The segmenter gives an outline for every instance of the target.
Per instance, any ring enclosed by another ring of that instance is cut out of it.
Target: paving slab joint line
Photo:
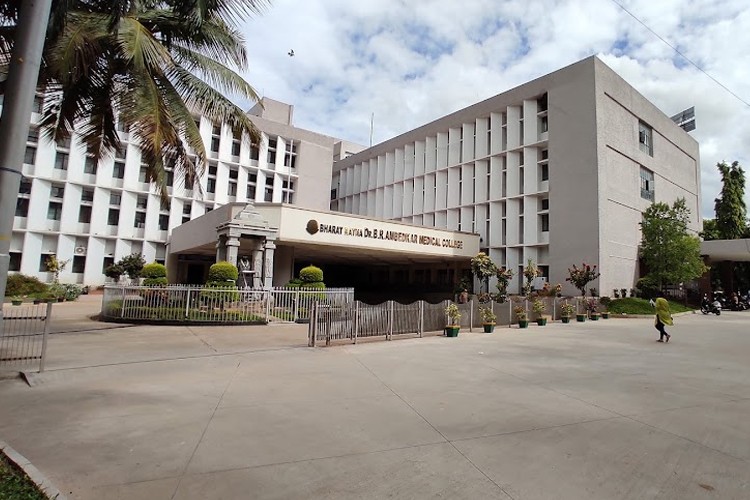
[[[397,397],[438,434],[458,453],[473,467],[489,481],[493,484],[511,500],[515,500],[515,498],[511,495],[499,484],[495,481],[483,470],[479,467],[468,457],[456,447],[454,443],[450,440],[415,408],[393,389],[389,386],[355,355],[355,360],[393,394]]]
[[[0,440],[0,451],[17,467],[23,471],[26,475],[46,496],[52,500],[67,500],[67,497],[60,492],[49,479],[45,476],[27,459],[6,443]]]

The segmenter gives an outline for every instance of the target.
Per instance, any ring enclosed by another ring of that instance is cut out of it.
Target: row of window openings
[[[86,264],[86,256],[78,255],[73,257],[71,264],[71,272],[75,274],[82,274],[85,272]],[[21,272],[21,266],[22,252],[9,252],[10,259],[9,266],[9,271],[16,272]],[[40,255],[39,266],[39,272],[49,272],[47,265],[47,261],[52,254],[44,253]],[[105,269],[114,263],[114,257],[104,257],[103,259],[102,274]],[[164,263],[164,259],[156,259],[156,262]]]

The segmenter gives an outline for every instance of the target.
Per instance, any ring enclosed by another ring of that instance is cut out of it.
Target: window
[[[159,224],[159,230],[164,231],[168,230],[169,222],[169,216],[165,214],[160,214],[159,217],[158,226]]]
[[[265,188],[264,201],[268,202],[272,202],[273,198],[273,192],[272,188],[267,187]]]
[[[219,147],[220,139],[219,137],[213,137],[211,143],[211,151],[213,152],[217,152],[219,151]]]
[[[267,162],[269,164],[276,164],[276,155],[277,139],[269,139],[268,143]]]
[[[653,132],[651,127],[643,122],[639,122],[639,133],[638,135],[639,147],[641,151],[653,157]]]
[[[36,127],[31,126],[29,130],[27,138],[27,142],[36,144],[38,143],[39,135],[39,131],[37,127]]]
[[[256,162],[259,158],[259,149],[257,144],[251,144],[250,155],[250,159],[252,160],[256,160]]]
[[[30,194],[31,192],[31,188],[32,184],[30,179],[23,177],[22,178],[19,187],[19,194]]]
[[[42,113],[44,101],[42,96],[35,96],[33,101],[32,110],[33,113]]]
[[[234,182],[230,181],[228,185],[228,189],[227,191],[229,196],[236,196],[237,194],[237,185],[236,181]]]
[[[35,164],[36,152],[36,147],[32,146],[26,146],[24,158],[24,164],[33,165]]]
[[[87,189],[83,189],[81,195],[81,201],[84,202],[93,202],[94,196],[94,191],[92,190]]]
[[[148,171],[147,167],[143,166],[141,166],[139,170],[139,182],[144,183],[148,183],[149,181],[148,175]]]
[[[332,189],[330,193],[330,198],[331,200],[335,200],[337,197],[337,189]]]
[[[187,203],[186,202],[183,206],[183,214],[188,215],[192,214],[191,213],[191,204]]]
[[[114,264],[114,257],[104,257],[103,260],[102,273],[104,273],[106,269],[110,266]]]
[[[116,161],[114,162],[113,173],[113,178],[120,179],[124,179],[125,163],[121,161]]]
[[[29,198],[18,198],[16,204],[15,217],[27,217],[28,213],[29,205]]]
[[[126,158],[126,154],[127,150],[126,146],[121,146],[115,150],[115,157],[116,159],[125,160]]]
[[[146,213],[141,211],[137,211],[135,212],[134,223],[134,227],[137,228],[145,228]]]
[[[42,272],[49,272],[49,269],[47,265],[47,261],[51,256],[53,254],[48,254],[42,253],[40,256],[39,271]]]
[[[108,225],[113,226],[117,226],[119,222],[119,217],[120,213],[119,209],[110,208],[108,212]]]
[[[241,144],[241,137],[240,137],[236,135],[233,137],[232,146],[232,153],[231,151],[232,156],[236,157],[240,156]]]
[[[548,132],[548,116],[544,116],[540,118],[540,132],[543,133]]]
[[[95,175],[97,173],[98,163],[97,159],[93,156],[87,155],[85,159],[84,168],[84,173],[89,174]]]
[[[207,183],[207,192],[210,193],[215,193],[216,187],[216,179],[212,178],[208,178]]]
[[[68,170],[68,161],[69,155],[66,153],[62,153],[58,151],[56,155],[54,168],[60,170]]]
[[[92,207],[87,205],[82,205],[80,208],[78,222],[81,223],[90,223],[91,219]]]
[[[221,124],[214,124],[212,128],[212,135],[220,135],[221,133]]]
[[[653,172],[646,168],[641,165],[640,172],[640,184],[641,198],[654,202],[654,196],[654,176]]]
[[[174,171],[171,169],[167,169],[166,172],[166,183],[167,187],[173,187],[174,183]]]
[[[57,144],[58,149],[70,150],[71,146],[71,138],[67,137]]]
[[[541,228],[542,232],[548,232],[549,230],[549,214],[544,214],[542,215],[541,216]]]
[[[9,252],[10,259],[9,264],[9,271],[21,271],[21,260],[22,254],[18,252]]]
[[[64,186],[62,186],[52,185],[51,188],[50,192],[50,196],[51,198],[55,198],[62,199],[64,196]]]
[[[72,267],[72,272],[77,274],[81,274],[85,272],[85,265],[86,257],[81,255],[73,256]]]
[[[549,171],[548,164],[545,163],[541,165],[541,180],[544,181],[548,181],[549,179]]]
[[[127,133],[128,131],[128,129],[126,125],[123,121],[119,120],[118,121],[116,125],[116,130],[120,132]]]
[[[48,211],[47,218],[50,220],[54,220],[58,221],[61,220],[62,203],[58,202],[50,202],[48,206]]]
[[[246,198],[250,200],[254,200],[256,195],[256,186],[253,184],[249,184],[247,187]]]
[[[232,179],[237,180],[238,178],[238,170],[235,168],[229,170],[229,178]]]
[[[205,208],[205,212],[207,213],[212,211],[214,209],[213,205],[207,205]]]
[[[138,196],[137,199],[136,207],[144,209],[147,208],[148,198],[145,196]]]
[[[217,166],[215,165],[210,165],[209,168],[208,172],[210,176],[211,175],[216,176],[217,174]]]
[[[296,168],[297,149],[297,145],[294,141],[290,140],[286,143],[286,148],[284,160],[284,166],[292,168]]]
[[[111,193],[110,196],[110,205],[119,206],[121,202],[121,195],[117,193]]]
[[[541,209],[544,210],[549,210],[549,199],[547,198],[545,198],[541,200]]]

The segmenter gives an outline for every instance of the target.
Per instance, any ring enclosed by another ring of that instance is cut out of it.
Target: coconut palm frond
[[[209,84],[220,90],[233,94],[242,98],[254,101],[260,100],[260,97],[252,86],[241,76],[226,66],[207,56],[198,52],[181,47],[175,45],[173,52],[176,63],[181,67],[200,77]]]

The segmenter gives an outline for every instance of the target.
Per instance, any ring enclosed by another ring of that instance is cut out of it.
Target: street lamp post
[[[9,268],[11,239],[15,213],[15,208],[22,171],[22,166],[29,129],[29,120],[37,87],[37,83],[52,0],[27,0],[21,3],[6,84],[0,127],[0,300],[5,296],[6,284]],[[3,312],[0,308],[0,320]]]

